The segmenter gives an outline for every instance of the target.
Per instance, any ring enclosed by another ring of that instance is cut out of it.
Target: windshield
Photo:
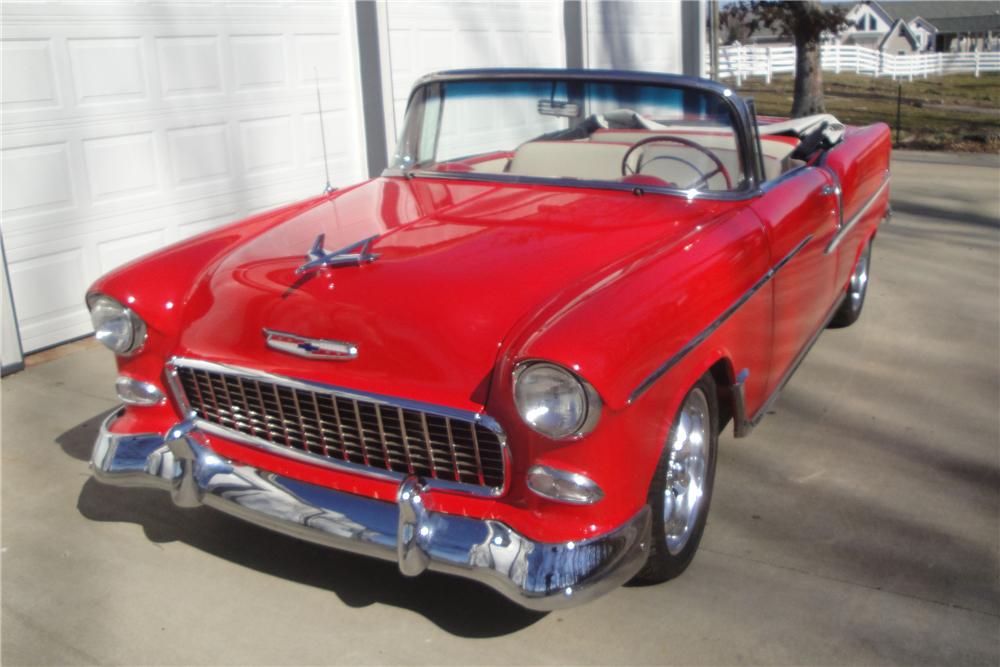
[[[621,82],[591,82],[553,79],[549,80],[493,80],[438,82],[423,86],[413,95],[393,166],[410,173],[445,172],[501,180],[528,177],[666,187],[699,192],[723,192],[744,189],[746,177],[730,107],[720,94],[682,87]]]

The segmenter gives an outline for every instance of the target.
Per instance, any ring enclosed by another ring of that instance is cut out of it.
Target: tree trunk
[[[820,57],[821,52],[819,41],[796,38],[796,67],[794,89],[794,99],[790,117],[796,118],[825,112],[823,96],[823,87]]]

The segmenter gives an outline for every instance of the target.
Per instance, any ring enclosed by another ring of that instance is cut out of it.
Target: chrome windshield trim
[[[377,403],[384,406],[413,410],[449,419],[481,425],[496,434],[500,445],[504,480],[503,487],[481,487],[439,479],[426,479],[429,488],[476,496],[496,497],[504,495],[510,487],[511,457],[506,434],[498,422],[484,413],[466,410],[356,390],[318,382],[293,378],[233,365],[181,357],[173,357],[167,362],[165,375],[169,387],[185,419],[194,415],[177,377],[177,368],[186,368],[235,375],[249,379],[279,384],[294,389],[324,392],[351,400],[359,400]],[[287,457],[312,464],[380,479],[399,481],[407,477],[409,473],[386,470],[320,456],[274,444],[266,440],[226,428],[196,417],[195,422],[199,430]]]
[[[885,175],[881,184],[874,194],[869,198],[861,208],[847,223],[842,225],[826,247],[825,254],[830,254],[839,244],[844,238],[858,223],[880,197],[889,185],[890,179],[888,171]]]
[[[516,183],[633,191],[640,193],[668,194],[695,198],[737,200],[749,199],[759,195],[763,177],[758,172],[756,147],[751,143],[752,126],[755,122],[745,101],[725,85],[708,79],[651,72],[589,69],[517,68],[497,68],[442,71],[423,76],[414,83],[407,101],[405,118],[409,118],[414,99],[430,86],[451,82],[493,80],[500,81],[564,80],[590,82],[617,82],[688,89],[718,96],[732,113],[734,137],[740,150],[740,161],[747,178],[747,186],[737,191],[702,193],[690,197],[686,190],[617,183],[609,181],[589,181],[559,178],[520,177],[496,178],[497,174],[482,174],[453,172],[441,173],[388,168],[382,172],[383,176],[448,178],[454,180]]]
[[[651,387],[658,380],[684,357],[704,341],[713,333],[758,291],[775,276],[778,271],[782,268],[809,243],[813,236],[809,234],[801,241],[784,257],[770,269],[717,318],[666,361],[643,380],[630,395],[626,403],[630,405]]]
[[[684,189],[596,180],[523,176],[504,174],[465,172],[441,172],[426,170],[414,170],[406,171],[396,168],[387,168],[382,173],[382,177],[393,177],[487,182],[496,184],[519,185],[535,185],[610,190],[634,193],[638,191],[642,193],[670,195],[683,197],[689,200],[706,200],[743,201],[760,195],[761,191],[757,188],[734,191],[700,191],[692,192]]]

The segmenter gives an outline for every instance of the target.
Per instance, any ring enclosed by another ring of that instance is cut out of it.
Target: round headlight
[[[144,342],[146,337],[146,327],[142,320],[130,309],[111,298],[103,295],[96,295],[88,299],[88,303],[96,338],[107,347],[117,354],[127,354],[138,350]]]
[[[521,417],[533,430],[552,438],[563,438],[584,435],[595,426],[600,413],[600,400],[593,388],[568,370],[549,363],[540,362],[524,364],[515,371],[514,386],[514,395],[516,406]]]

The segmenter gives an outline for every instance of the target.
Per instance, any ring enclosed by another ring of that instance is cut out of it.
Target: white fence
[[[1000,72],[1000,52],[919,53],[904,55],[894,55],[862,47],[836,44],[822,46],[822,69],[838,73],[845,72],[874,76],[888,76],[894,79],[924,77],[934,74],[973,73],[978,77],[981,72]],[[730,46],[719,49],[719,78],[735,78],[738,86],[744,78],[764,77],[769,84],[773,74],[794,73],[796,57],[795,47]]]

